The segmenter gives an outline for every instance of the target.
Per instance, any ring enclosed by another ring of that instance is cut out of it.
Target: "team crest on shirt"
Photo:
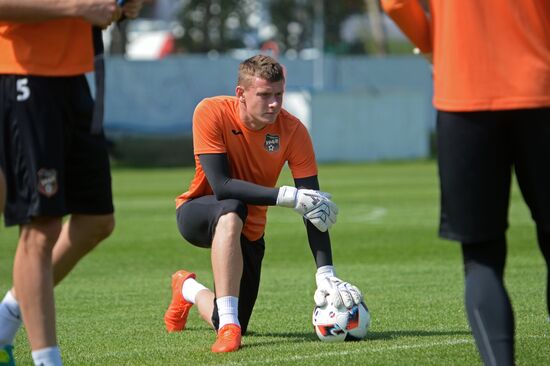
[[[279,150],[280,144],[280,138],[278,135],[274,135],[266,134],[264,145],[264,148],[269,152],[275,152]]]
[[[38,191],[43,195],[49,198],[56,194],[58,190],[57,173],[56,169],[46,169],[42,168],[37,172],[38,182]]]

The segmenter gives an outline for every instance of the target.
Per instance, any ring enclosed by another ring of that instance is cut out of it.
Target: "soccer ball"
[[[360,340],[365,338],[371,321],[371,317],[367,307],[365,303],[361,302],[360,304],[355,306],[349,310],[349,316],[347,328],[348,333],[346,339],[347,340]]]
[[[326,305],[322,307],[316,306],[313,311],[312,322],[317,335],[320,340],[326,342],[339,342],[353,340],[359,340],[365,338],[370,322],[370,314],[365,303],[363,301],[358,305],[354,305],[350,310],[343,306],[337,308],[329,297]]]

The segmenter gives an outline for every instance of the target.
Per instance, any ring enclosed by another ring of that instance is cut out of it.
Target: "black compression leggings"
[[[484,364],[490,366],[514,365],[514,319],[511,304],[503,282],[503,278],[506,255],[506,241],[503,237],[498,240],[479,243],[463,243],[462,248],[465,272],[465,302],[469,323],[479,351]]]
[[[481,243],[463,243],[462,248],[465,272],[465,300],[468,317],[471,328],[483,361],[487,365],[514,365],[514,320],[511,304],[503,282],[504,270],[506,255],[506,241],[504,237],[498,240]],[[547,266],[546,302],[548,314],[550,317],[550,231],[537,228],[537,234],[539,247]]]
[[[547,279],[546,298],[547,310],[550,320],[550,230],[548,231],[543,230],[540,228],[538,228],[537,232],[539,247],[541,251],[546,262],[547,268]]]

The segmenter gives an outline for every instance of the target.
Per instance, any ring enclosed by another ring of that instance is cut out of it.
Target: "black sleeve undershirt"
[[[214,194],[218,200],[229,199],[236,199],[248,204],[267,206],[271,206],[276,205],[279,188],[270,188],[238,179],[233,179],[230,175],[229,163],[226,154],[199,154],[199,160]]]
[[[229,163],[226,154],[199,154],[199,160],[208,181],[215,195],[218,200],[227,199],[237,199],[247,204],[257,205],[272,206],[276,205],[279,188],[271,188],[248,182],[243,180],[233,179],[230,175]],[[317,268],[326,265],[332,265],[332,258],[330,238],[328,232],[321,232],[307,220],[304,219],[306,227],[309,245],[315,260]],[[319,190],[319,185],[317,176],[294,179],[295,187]]]
[[[303,219],[306,227],[309,245],[315,260],[317,268],[327,265],[333,265],[330,237],[328,231],[323,233],[307,220]],[[320,189],[317,175],[312,177],[294,179],[295,185],[298,188],[304,188],[318,190]]]

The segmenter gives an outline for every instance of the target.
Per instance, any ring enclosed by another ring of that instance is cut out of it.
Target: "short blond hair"
[[[276,60],[269,56],[260,54],[249,58],[240,63],[238,77],[238,85],[243,86],[248,86],[251,82],[251,78],[258,77],[270,82],[285,81],[283,66]]]

